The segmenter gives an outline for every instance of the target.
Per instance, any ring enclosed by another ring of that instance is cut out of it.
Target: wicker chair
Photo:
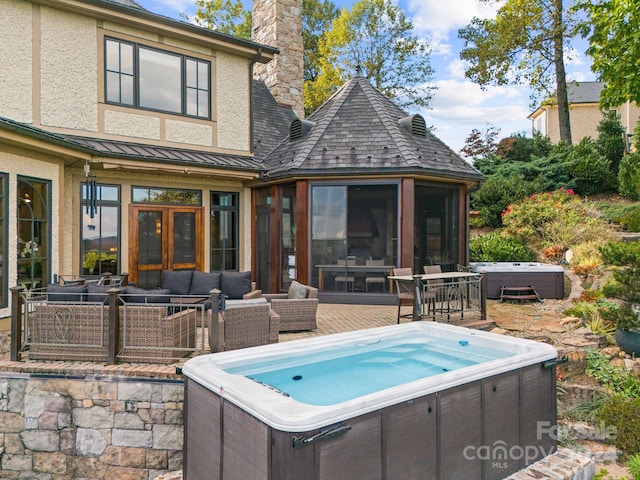
[[[306,298],[298,299],[292,299],[288,298],[288,294],[262,294],[271,305],[271,309],[279,315],[280,319],[280,332],[289,331],[312,330],[317,328],[317,323],[316,318],[319,301],[317,297],[318,293],[318,288],[304,285],[307,291]]]
[[[414,306],[415,298],[414,288],[395,280],[396,291],[397,289],[398,304],[397,323],[400,323],[400,317],[413,318],[413,313],[401,315],[401,306]],[[423,291],[423,296],[422,301],[427,310],[422,314],[432,315],[435,321],[436,305],[436,294],[428,291]],[[396,268],[392,270],[394,276],[413,276],[412,268]]]
[[[209,344],[212,352],[218,352],[238,349],[278,342],[279,326],[279,315],[270,309],[270,305],[266,302],[257,304],[253,299],[246,301],[240,301],[236,304],[229,305],[229,301],[225,310],[217,312],[211,311],[209,327]],[[246,304],[239,304],[241,302]]]

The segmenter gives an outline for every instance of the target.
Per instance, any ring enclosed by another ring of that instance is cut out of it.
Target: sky
[[[531,105],[529,88],[521,86],[488,87],[484,90],[464,77],[464,65],[458,56],[464,44],[457,36],[458,29],[467,26],[473,17],[492,18],[497,8],[495,2],[482,3],[477,0],[398,0],[399,5],[414,24],[414,32],[419,37],[427,40],[431,49],[430,62],[435,71],[432,81],[436,89],[429,109],[406,108],[410,114],[420,113],[424,116],[427,124],[434,127],[433,133],[456,152],[460,152],[473,129],[484,131],[489,125],[500,130],[500,138],[516,133],[523,133],[531,137],[531,121],[526,118],[534,109]],[[135,0],[142,6],[155,13],[178,19],[181,13],[192,14],[195,10],[195,0]],[[567,80],[584,81],[596,80],[588,59],[584,54],[584,44],[580,44],[566,57]],[[332,0],[337,6],[350,8],[357,0]],[[251,7],[251,0],[243,0],[246,9]]]

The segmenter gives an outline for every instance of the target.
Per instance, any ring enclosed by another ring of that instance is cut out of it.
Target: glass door
[[[131,281],[141,288],[155,288],[161,285],[163,270],[202,270],[203,258],[203,207],[194,207],[146,206],[130,206],[130,240],[129,272]]]

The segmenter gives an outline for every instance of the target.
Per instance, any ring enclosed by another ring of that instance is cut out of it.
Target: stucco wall
[[[119,111],[106,110],[104,114],[105,133],[125,137],[129,137],[158,140],[160,139],[160,119],[156,117],[139,114],[135,114],[136,110],[131,110],[131,114]]]
[[[123,137],[137,141],[146,140],[165,145],[207,147],[249,152],[249,60],[227,53],[220,53],[213,48],[162,35],[155,32],[109,21],[99,24],[95,19],[49,7],[19,0],[0,0],[0,41],[3,46],[0,52],[0,115],[19,121],[54,128],[59,132],[79,133],[99,137]],[[131,41],[138,41],[152,47],[208,59],[212,65],[212,121],[192,121],[188,118],[161,112],[147,111],[101,103],[103,96],[103,34]]]
[[[213,146],[213,131],[211,126],[207,125],[192,123],[185,121],[180,121],[170,120],[166,119],[166,137],[167,141],[178,143],[182,143],[205,146]]]
[[[0,115],[19,121],[30,123],[32,119],[32,50],[30,40],[32,31],[31,12],[32,7],[30,2],[17,2],[10,0],[0,0],[0,71]]]
[[[219,52],[217,56],[217,75],[216,88],[218,128],[217,132],[218,146],[226,149],[249,150],[249,79],[248,60],[224,53]]]
[[[51,234],[51,272],[58,273],[60,268],[59,262],[62,255],[59,249],[61,244],[60,233],[60,219],[63,211],[60,207],[60,174],[59,165],[44,158],[34,158],[15,153],[0,152],[0,172],[9,174],[8,218],[14,220],[8,222],[8,250],[6,258],[11,259],[18,259],[17,242],[17,206],[17,176],[32,177],[37,179],[51,181],[51,220],[49,226]],[[16,261],[7,263],[8,267],[8,287],[16,286],[18,276]],[[0,318],[10,316],[10,308],[0,309]]]
[[[41,40],[40,44],[41,56],[41,125],[52,126],[94,132],[98,131],[97,112],[97,33],[95,20],[49,8],[41,7]]]

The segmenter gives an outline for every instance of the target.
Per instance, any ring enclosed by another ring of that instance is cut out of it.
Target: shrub
[[[640,480],[640,454],[637,454],[629,456],[628,461],[624,464],[628,469],[634,480]]]
[[[518,261],[527,262],[536,260],[535,252],[532,250],[520,239],[498,233],[488,233],[490,234],[478,235],[470,238],[470,260],[475,262],[482,261],[489,262]]]
[[[612,396],[603,403],[602,408],[598,416],[599,421],[607,427],[613,426],[617,429],[613,442],[623,453],[626,456],[634,455],[640,453],[640,399],[619,394]]]
[[[620,223],[624,230],[631,232],[640,232],[640,208],[634,207],[629,213],[625,215],[620,219]]]
[[[574,177],[575,187],[577,192],[584,195],[592,195],[601,192],[611,190],[612,186],[615,182],[615,177],[611,171],[611,162],[599,153],[597,144],[589,138],[585,138],[577,145],[572,150],[570,157],[572,161],[570,169],[570,173]]]
[[[623,137],[625,129],[620,120],[620,116],[614,111],[603,112],[603,117],[597,127],[599,135],[597,141],[598,149],[601,155],[608,159],[611,166],[611,170],[614,175],[618,175],[619,166],[620,162],[623,157],[625,151],[625,147]]]
[[[519,202],[510,205],[503,214],[503,223],[507,232],[519,236],[529,243],[537,245],[543,249],[549,247],[559,247],[564,251],[578,244],[591,241],[598,241],[605,242],[612,237],[611,229],[604,221],[597,216],[597,212],[579,198],[575,196],[573,191],[561,189],[541,194],[535,194]]]
[[[618,192],[625,198],[635,201],[640,200],[640,152],[635,152],[626,156],[621,160],[618,175]]]
[[[484,224],[494,228],[498,228],[502,226],[501,213],[508,205],[521,199],[539,190],[539,182],[526,182],[521,175],[507,177],[496,176],[486,180],[478,191],[472,194],[471,200],[473,207],[479,211]]]

